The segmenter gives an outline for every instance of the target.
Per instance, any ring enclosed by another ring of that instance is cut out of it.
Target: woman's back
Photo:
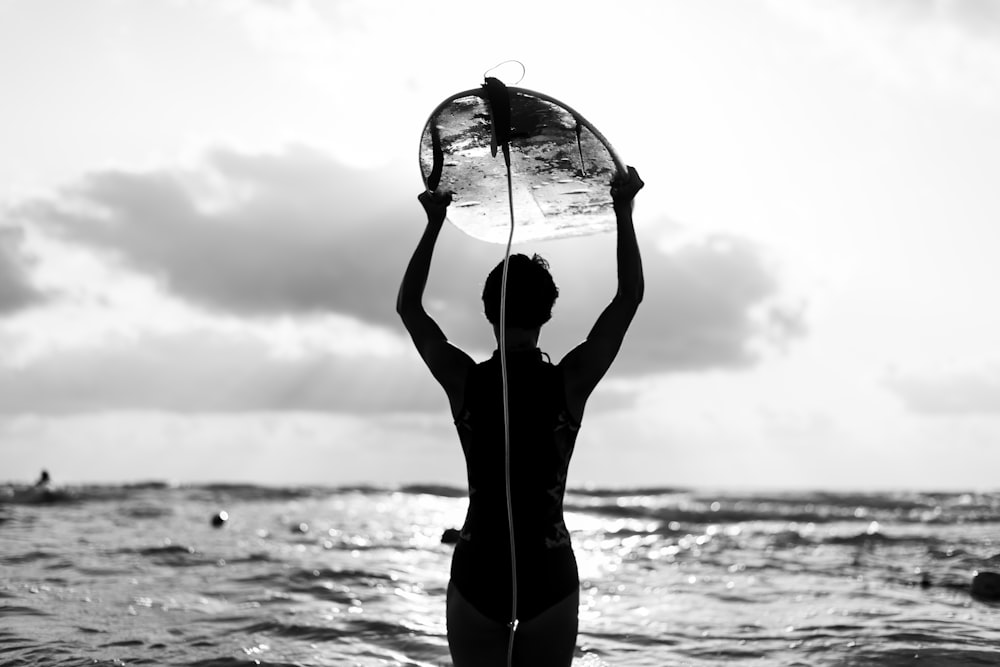
[[[563,497],[578,426],[569,419],[561,370],[542,359],[541,351],[507,351],[508,397],[510,432],[510,489],[519,595],[518,618],[529,618],[573,590],[578,585],[569,534],[563,519]],[[511,581],[510,542],[508,521],[502,384],[499,354],[471,369],[466,384],[465,398],[456,423],[466,460],[470,495],[469,509],[456,552],[457,568],[452,567],[455,583],[468,600],[481,607],[487,615],[503,621],[510,620]]]

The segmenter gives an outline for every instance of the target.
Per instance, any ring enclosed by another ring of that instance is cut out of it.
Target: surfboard
[[[615,221],[609,185],[617,173],[626,173],[626,167],[609,142],[590,122],[569,106],[547,95],[526,89],[504,86],[509,100],[509,147],[514,214],[514,243],[593,234],[614,229]],[[454,196],[447,215],[452,224],[475,238],[494,243],[507,243],[510,220],[506,164],[497,146],[497,122],[506,117],[507,109],[493,109],[496,103],[485,87],[456,93],[442,102],[431,114],[420,137],[419,164],[426,189],[451,192]]]

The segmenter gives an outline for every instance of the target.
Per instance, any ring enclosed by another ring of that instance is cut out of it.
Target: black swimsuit
[[[563,520],[563,502],[568,468],[579,425],[572,420],[567,409],[561,369],[542,359],[542,352],[536,350],[507,352],[509,399],[511,499],[513,507],[517,586],[517,619],[528,620],[574,592],[580,583],[567,527]],[[463,405],[456,423],[466,460],[469,486],[469,510],[452,560],[451,578],[461,595],[486,616],[502,624],[511,621],[511,571],[505,469],[503,402],[499,351],[492,358],[472,368],[467,379]]]

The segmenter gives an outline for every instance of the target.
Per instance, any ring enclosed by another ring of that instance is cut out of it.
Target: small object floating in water
[[[454,544],[458,542],[460,538],[460,531],[455,528],[448,528],[443,531],[441,539],[441,543],[446,544]]]
[[[229,516],[226,511],[220,511],[212,517],[211,522],[212,526],[219,528],[224,526],[228,522]]]
[[[1000,573],[989,571],[984,571],[975,573],[970,586],[970,594],[975,598],[986,601],[1000,601]]]

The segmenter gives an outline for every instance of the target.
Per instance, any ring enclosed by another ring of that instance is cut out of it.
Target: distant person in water
[[[51,481],[50,476],[47,470],[42,470],[39,479],[35,482],[34,488],[41,490],[49,487]]]
[[[451,343],[423,307],[422,299],[436,242],[451,201],[450,193],[423,192],[418,198],[427,213],[427,225],[404,274],[396,307],[421,357],[446,392],[466,460],[469,488],[469,509],[454,552],[447,595],[447,626],[449,646],[455,667],[506,665],[511,628],[515,627],[512,665],[522,666],[568,667],[572,663],[578,627],[579,577],[568,530],[563,520],[563,502],[569,464],[588,398],[616,356],[644,293],[640,255],[632,220],[632,200],[644,184],[633,167],[612,185],[611,194],[617,221],[617,292],[583,341],[554,366],[537,347],[541,327],[549,320],[558,292],[544,258],[515,255],[509,258],[504,339],[509,389],[511,527],[508,523],[502,382],[499,352],[479,365]],[[483,292],[485,311],[499,346],[502,262],[488,275]],[[511,553],[517,566],[512,574]]]

